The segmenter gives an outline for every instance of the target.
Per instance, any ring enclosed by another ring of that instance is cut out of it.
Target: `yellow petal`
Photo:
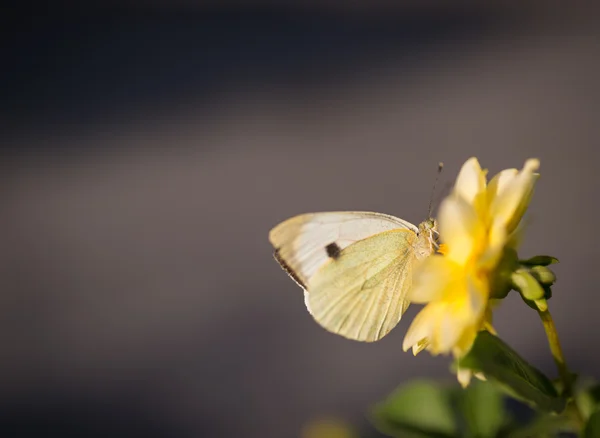
[[[475,340],[477,336],[478,331],[476,325],[470,325],[466,327],[461,336],[452,349],[453,355],[458,358],[465,356],[469,352],[472,347]]]
[[[528,159],[522,171],[508,181],[504,183],[502,189],[493,200],[490,205],[490,213],[494,220],[502,221],[505,225],[508,234],[514,231],[526,209],[532,196],[535,183],[539,175],[534,173],[539,167],[539,160],[535,159]]]
[[[466,285],[467,283],[468,302],[472,314],[475,318],[475,323],[478,323],[484,317],[489,294],[489,282],[471,274],[467,278]]]
[[[520,222],[530,202],[533,195],[534,189],[535,184],[539,178],[540,174],[534,173],[536,174],[531,175],[530,179],[522,183],[525,185],[523,194],[520,201],[515,210],[511,219],[507,225],[507,230],[510,234],[516,229]]]
[[[438,216],[439,220],[440,234],[448,247],[448,253],[444,256],[459,264],[464,264],[473,253],[477,246],[483,241],[485,233],[484,227],[476,213],[473,207],[461,198],[452,196],[445,199],[442,203],[440,207]]]
[[[504,246],[506,242],[508,237],[505,225],[502,220],[498,219],[493,221],[489,229],[488,246],[493,247],[500,247]]]
[[[442,297],[445,290],[452,281],[453,274],[457,267],[452,261],[443,256],[436,256],[434,255],[421,262],[413,275],[413,287],[409,290],[407,298],[411,302],[424,304]]]
[[[484,314],[487,301],[487,283],[470,275],[460,283],[456,282],[451,295],[446,296],[444,309],[440,312],[440,317],[431,337],[431,348],[433,352],[446,353],[453,351],[457,357],[467,352],[470,348],[480,327]]]
[[[438,315],[435,304],[429,304],[416,315],[408,329],[404,339],[402,347],[404,351],[408,351],[408,349],[417,345],[427,339],[432,331]]]
[[[487,189],[487,199],[489,205],[500,195],[501,195],[517,175],[518,174],[518,170],[514,168],[510,169],[507,169],[500,172],[493,177],[488,184]]]
[[[469,203],[474,203],[477,196],[484,192],[486,187],[485,176],[485,172],[482,170],[478,161],[475,157],[472,157],[463,164],[456,181],[454,188],[454,193],[462,198]]]
[[[483,381],[487,381],[487,379],[484,373],[480,372],[476,372],[478,373],[474,373],[474,375],[478,380]]]
[[[431,349],[433,354],[446,353],[451,352],[453,348],[460,338],[464,330],[465,320],[469,318],[464,314],[467,310],[464,306],[460,306],[460,309],[453,308],[447,305],[446,311],[441,315],[431,338]]]
[[[508,238],[504,224],[499,220],[493,222],[488,233],[488,243],[479,259],[479,266],[483,269],[489,270],[494,268],[499,261],[503,253],[503,251],[508,242]]]
[[[463,388],[466,388],[469,384],[473,375],[472,371],[470,369],[464,368],[460,368],[460,366],[457,370],[457,378],[459,382]]]
[[[414,356],[415,354],[415,356],[420,352],[429,346],[429,340],[428,338],[424,338],[417,343],[413,345],[412,350]]]

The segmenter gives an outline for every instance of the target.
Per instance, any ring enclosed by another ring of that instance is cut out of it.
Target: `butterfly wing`
[[[379,233],[396,229],[403,229],[417,231],[417,227],[408,222],[390,215],[372,212],[324,212],[303,214],[284,221],[271,230],[269,239],[275,249],[275,257],[282,267],[302,288],[306,290],[308,281],[334,254],[343,250],[350,245],[371,236]]]
[[[342,250],[336,258],[332,258],[310,278],[307,285],[306,300],[307,306],[316,321],[326,329],[350,339],[361,341],[372,342],[380,339],[396,326],[409,303],[405,298],[412,283],[412,271],[415,258],[414,247],[418,236],[410,229],[390,230],[359,241]]]
[[[275,257],[282,267],[305,291],[305,305],[318,323],[328,330],[351,339],[363,341],[375,341],[387,334],[397,323],[408,305],[406,294],[411,285],[412,267],[417,228],[413,224],[393,216],[371,212],[326,212],[300,215],[283,222],[272,230],[269,237],[275,249]]]

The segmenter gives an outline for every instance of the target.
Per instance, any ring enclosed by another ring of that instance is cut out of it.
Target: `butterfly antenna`
[[[438,194],[434,201],[434,205],[439,205],[444,197],[451,191],[453,184],[453,182],[449,181],[445,183],[443,187]]]
[[[443,162],[439,162],[438,165],[437,173],[432,190],[428,209],[428,217],[429,219],[432,215],[432,209],[435,192],[435,191],[439,177],[443,168]]]

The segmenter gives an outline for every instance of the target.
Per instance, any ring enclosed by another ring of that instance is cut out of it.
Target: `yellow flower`
[[[491,329],[491,314],[489,302],[492,277],[511,235],[516,229],[531,198],[537,175],[533,173],[539,166],[538,160],[528,160],[521,172],[511,169],[500,172],[487,185],[486,178],[487,171],[482,170],[476,158],[471,158],[462,167],[452,192],[440,205],[438,220],[441,239],[445,245],[444,254],[431,256],[423,262],[414,274],[414,285],[409,295],[410,302],[427,304],[414,319],[404,339],[403,347],[405,351],[412,347],[414,355],[425,348],[433,354],[452,353],[458,358],[469,352],[479,330],[485,328]]]
[[[449,197],[441,204],[439,216],[440,234],[449,248],[445,256],[433,256],[424,261],[421,267],[415,272],[414,285],[409,298],[411,302],[428,304],[415,318],[408,331],[403,344],[405,351],[412,346],[414,353],[425,347],[434,354],[452,352],[457,356],[467,352],[472,344],[483,321],[489,295],[489,284],[481,274],[480,260],[472,258],[483,251],[481,243],[485,241],[485,230],[473,207],[460,198]]]
[[[301,433],[302,438],[359,438],[355,430],[348,424],[341,420],[332,418],[330,419],[324,418],[322,419],[314,420],[305,425]]]

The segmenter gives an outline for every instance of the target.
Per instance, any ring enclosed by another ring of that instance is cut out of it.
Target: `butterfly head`
[[[431,254],[438,246],[437,242],[439,234],[437,228],[437,221],[432,218],[428,218],[428,219],[420,223],[418,227],[418,233],[420,245],[426,248],[427,255]]]
[[[431,236],[436,235],[438,234],[437,227],[437,222],[436,220],[432,218],[428,218],[428,219],[420,223],[418,227],[419,231],[419,235],[424,234]]]

